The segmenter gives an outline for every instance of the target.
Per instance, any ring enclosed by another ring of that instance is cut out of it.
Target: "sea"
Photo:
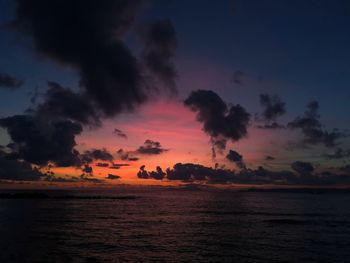
[[[125,187],[120,189],[98,190],[82,190],[44,191],[39,194],[6,195],[0,196],[0,262],[174,262],[350,262],[350,193],[346,191],[283,191],[244,191],[216,189],[184,189],[153,187]]]

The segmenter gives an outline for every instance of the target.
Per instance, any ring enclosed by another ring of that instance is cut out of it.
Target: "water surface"
[[[134,198],[115,199],[59,198],[25,199],[0,199],[0,262],[143,262],[147,261],[166,262],[298,262],[350,262],[350,194],[342,193],[330,193],[314,194],[310,193],[246,192],[201,190],[143,189],[135,189],[91,192],[49,192],[50,196],[68,195],[93,196],[126,196]]]

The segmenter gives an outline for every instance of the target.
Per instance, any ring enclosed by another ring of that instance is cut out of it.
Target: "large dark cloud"
[[[77,164],[79,153],[74,148],[76,144],[75,140],[75,136],[81,133],[83,127],[78,123],[67,120],[51,120],[41,116],[33,115],[16,115],[14,116],[0,119],[0,127],[5,128],[10,136],[13,142],[11,146],[12,151],[12,155],[31,163],[39,165],[46,165],[50,161],[59,166],[69,166]]]
[[[187,163],[176,163],[173,168],[167,168],[164,177],[163,174],[157,178],[150,174],[158,174],[162,170],[157,167],[157,171],[147,171],[144,165],[141,166],[138,177],[142,179],[148,179],[155,178],[161,180],[173,180],[182,181],[188,183],[197,183],[195,182],[214,184],[244,184],[259,185],[263,184],[286,185],[338,185],[350,183],[350,167],[339,168],[336,172],[326,172],[314,173],[314,169],[311,163],[297,161],[292,163],[291,167],[295,172],[287,170],[275,171],[266,169],[262,167],[258,167],[257,169],[244,169],[237,173],[233,171],[225,169],[220,169],[208,167],[199,164]]]
[[[211,175],[211,174],[213,170],[210,168],[201,165],[188,163],[182,164],[183,163],[178,163],[174,165],[173,169],[168,168],[166,171],[167,171],[167,179],[172,180],[190,181],[199,180],[205,180],[207,176]]]
[[[79,153],[75,148],[76,144],[75,137],[81,133],[83,128],[81,123],[73,121],[67,118],[60,117],[45,111],[38,110],[26,115],[17,115],[0,119],[0,127],[6,129],[12,141],[8,146],[9,151],[7,155],[12,158],[23,161],[42,166],[50,164],[57,166],[72,166],[81,167],[83,173],[92,174],[92,169],[90,165],[94,160],[99,160],[112,162],[114,158],[109,152],[104,149],[94,149]],[[68,114],[60,114],[63,116]]]
[[[49,118],[57,118],[66,119],[78,122],[82,124],[86,124],[99,125],[99,116],[93,105],[87,96],[81,93],[74,93],[71,89],[62,87],[60,84],[53,82],[48,82],[48,87],[47,91],[43,95],[43,102],[37,105],[36,109],[34,109],[39,115],[44,116],[46,115]]]
[[[105,116],[112,116],[124,110],[131,110],[136,106],[146,101],[153,85],[145,85],[144,74],[137,59],[123,41],[126,33],[130,30],[139,10],[143,7],[145,0],[107,0],[103,1],[79,0],[17,0],[16,19],[13,23],[17,29],[31,37],[36,51],[60,63],[74,68],[79,72],[81,79],[80,83],[84,94],[89,97]],[[153,71],[164,71],[166,67],[172,64],[171,59],[175,53],[172,44],[174,32],[170,22],[158,22],[151,25],[145,48],[153,64]],[[162,80],[173,82],[173,77],[166,72],[162,72]],[[155,63],[158,58],[159,64]]]
[[[9,158],[5,152],[1,151],[0,152],[0,180],[9,180],[30,181],[39,180],[45,176],[44,174],[37,169],[32,167],[31,164],[25,161],[20,161],[16,159]]]
[[[260,94],[260,103],[263,108],[263,112],[262,113],[259,117],[265,124],[257,126],[260,128],[271,129],[279,129],[284,128],[284,126],[276,122],[276,119],[286,113],[286,104],[276,95],[272,95],[274,96],[264,93],[266,94]]]
[[[143,58],[146,65],[150,72],[168,87],[172,92],[176,92],[176,85],[175,81],[177,74],[175,67],[172,61],[174,57],[177,44],[176,33],[174,28],[172,24],[169,20],[158,20],[150,23],[142,28],[141,33],[142,39],[144,43]]]
[[[338,139],[344,136],[344,134],[335,129],[328,131],[324,129],[320,121],[319,108],[319,103],[316,101],[312,101],[307,105],[307,109],[302,117],[298,117],[294,120],[292,122],[288,123],[288,127],[292,129],[300,129],[304,137],[301,145],[311,145],[322,144],[327,147],[336,147]]]
[[[170,180],[177,180],[186,182],[201,181],[207,181],[219,183],[225,183],[232,180],[234,174],[227,170],[219,169],[215,169],[198,164],[186,163],[176,163],[173,168],[167,168],[165,173],[158,165],[156,171],[147,172],[144,165],[140,167],[140,170],[137,175],[139,178],[146,179],[151,179],[151,178],[159,180],[165,179]]]
[[[23,80],[17,78],[6,73],[1,73],[0,71],[0,88],[15,89],[23,85]]]
[[[174,165],[173,169],[167,168],[167,179],[170,180],[193,181],[203,181],[208,180],[206,181],[221,183],[225,183],[233,179],[234,173],[230,171],[221,169],[215,169],[198,164],[187,163],[183,164],[182,163],[178,163]]]
[[[195,112],[197,112],[197,120],[203,124],[204,131],[211,136],[211,141],[213,142],[213,146],[218,146],[214,143],[221,140],[221,148],[225,148],[226,141],[231,140],[234,142],[239,140],[247,135],[247,129],[250,119],[250,115],[241,105],[233,105],[229,107],[216,93],[210,90],[200,90],[196,91],[193,91],[190,95],[184,102],[185,105]]]
[[[242,169],[246,169],[246,166],[243,160],[243,156],[239,154],[239,153],[233,150],[230,150],[228,154],[226,155],[226,159],[227,159],[232,162],[236,164],[238,168]]]
[[[0,119],[0,127],[6,129],[12,140],[8,155],[16,159],[39,165],[46,165],[51,163],[57,166],[68,166],[73,165],[82,167],[83,173],[92,174],[90,163],[94,160],[102,160],[112,162],[113,156],[103,150],[93,150],[80,153],[75,149],[76,144],[75,137],[81,133],[85,125],[99,125],[102,117],[110,117],[125,110],[132,110],[136,106],[146,101],[151,94],[151,88],[155,86],[146,84],[145,72],[150,71],[162,78],[163,82],[174,83],[175,71],[171,60],[174,56],[176,45],[175,31],[169,21],[160,21],[150,24],[145,28],[144,43],[145,57],[148,61],[145,70],[124,42],[125,35],[131,29],[138,12],[143,6],[145,1],[141,0],[107,0],[102,2],[79,0],[55,0],[51,1],[39,0],[16,0],[16,17],[12,24],[15,29],[31,38],[35,51],[63,65],[76,69],[80,76],[80,89],[76,91],[66,88],[55,82],[48,82],[48,90],[41,96],[41,100],[24,114]],[[21,84],[17,79],[5,74],[0,74],[2,85],[8,87],[15,87]],[[164,151],[164,149],[153,148],[144,150]],[[119,136],[127,137],[119,129]],[[136,156],[127,159],[136,160]],[[158,60],[159,66],[154,60]]]
[[[164,149],[159,142],[147,139],[144,143],[144,145],[139,147],[136,151],[136,152],[140,154],[151,155],[158,155],[168,151],[168,149]]]

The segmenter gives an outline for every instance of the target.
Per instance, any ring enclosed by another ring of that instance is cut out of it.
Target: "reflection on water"
[[[4,199],[0,200],[0,262],[139,262],[150,261],[181,262],[186,261],[213,262],[233,261],[240,262],[343,262],[350,258],[350,194],[344,194],[268,193],[217,191],[208,191],[156,189],[131,191],[126,194],[138,196],[134,199],[42,199],[38,200]],[[112,191],[98,194],[113,195]]]

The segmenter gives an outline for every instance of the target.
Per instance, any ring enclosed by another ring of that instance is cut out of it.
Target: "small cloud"
[[[119,168],[130,166],[129,164],[114,163],[112,163],[112,165],[108,168],[113,169],[121,169]]]
[[[243,159],[242,155],[241,155],[237,152],[233,150],[230,150],[226,157],[226,159],[227,159],[232,162],[236,164],[238,168],[243,169],[243,170],[246,169],[246,166],[243,160]]]
[[[334,147],[338,145],[337,140],[345,136],[342,132],[340,132],[336,129],[329,131],[323,129],[323,126],[320,121],[319,108],[319,104],[317,101],[313,101],[307,104],[307,108],[303,117],[298,117],[287,125],[291,129],[300,129],[304,137],[301,144],[306,146],[313,145],[322,144],[327,147]]]
[[[184,102],[185,106],[189,107],[192,111],[197,113],[197,120],[203,124],[203,129],[211,137],[212,146],[220,150],[225,148],[227,140],[231,140],[232,142],[236,142],[247,135],[247,130],[250,120],[250,115],[241,105],[227,105],[216,93],[211,90],[198,90],[192,92],[188,98]]]
[[[120,137],[124,139],[127,139],[128,138],[126,134],[127,133],[125,133],[122,131],[116,128],[115,128],[113,132],[113,134],[118,135],[116,136]]]
[[[245,73],[241,71],[238,70],[234,72],[232,76],[232,82],[239,85],[244,86],[244,83]]]
[[[349,158],[350,156],[350,149],[345,150],[341,148],[339,148],[333,153],[327,153],[323,155],[326,159],[340,159]]]
[[[131,157],[132,152],[130,152],[124,151],[122,148],[117,151],[117,154],[120,159],[120,160],[127,161],[138,161],[139,159],[138,157],[132,156]]]
[[[107,179],[112,180],[116,180],[122,178],[120,176],[111,174],[108,174],[106,178]]]
[[[314,170],[314,168],[312,164],[308,162],[296,161],[291,164],[291,168],[295,171],[301,175],[311,175]]]
[[[266,161],[270,161],[275,160],[275,158],[269,155],[268,154],[265,158]]]
[[[109,167],[109,163],[103,163],[99,162],[99,163],[94,164],[99,167]]]
[[[256,117],[257,120],[265,122],[265,124],[256,126],[259,128],[266,129],[280,129],[284,128],[284,126],[276,122],[276,119],[286,113],[286,105],[277,95],[261,94],[260,95],[260,103],[263,108],[263,111],[261,115],[258,114]]]
[[[17,78],[6,73],[0,73],[0,88],[13,89],[15,89],[21,87],[23,84],[23,80],[21,80]]]
[[[147,155],[158,155],[168,151],[168,149],[164,149],[159,142],[147,139],[144,143],[144,145],[139,147],[136,151],[137,153]]]

